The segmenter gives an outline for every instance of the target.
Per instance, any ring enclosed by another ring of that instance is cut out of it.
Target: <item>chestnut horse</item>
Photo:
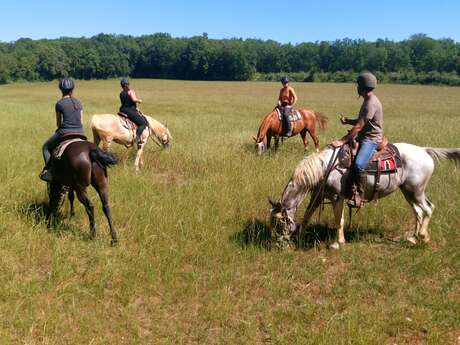
[[[96,235],[96,230],[94,216],[94,208],[90,200],[86,191],[87,187],[91,184],[97,192],[101,200],[103,211],[108,221],[112,240],[112,244],[117,243],[117,233],[112,221],[111,211],[109,205],[107,166],[117,164],[117,158],[113,154],[104,152],[93,143],[86,141],[79,141],[69,144],[63,153],[60,159],[53,159],[52,167],[53,175],[53,181],[48,184],[48,190],[51,215],[56,215],[65,192],[68,191],[68,196],[70,203],[70,214],[74,214],[73,202],[75,193],[78,199],[85,207],[89,219],[90,227],[90,235],[93,239]]]
[[[300,113],[302,119],[292,122],[292,137],[300,133],[305,149],[307,148],[308,142],[306,135],[308,131],[312,138],[317,152],[319,151],[319,140],[316,134],[316,124],[318,124],[323,131],[325,129],[327,122],[327,117],[318,112],[304,109],[300,109],[296,110]],[[278,148],[279,138],[283,136],[282,124],[279,118],[276,106],[271,112],[266,115],[259,128],[257,138],[254,137],[259,155],[270,148],[271,138],[274,137],[276,150]],[[266,146],[264,141],[266,138]]]

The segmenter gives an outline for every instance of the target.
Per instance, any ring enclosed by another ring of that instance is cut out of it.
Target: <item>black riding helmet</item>
[[[122,80],[121,78],[120,85],[123,87],[125,87],[129,85],[129,80],[127,78],[123,78]]]
[[[75,85],[74,81],[70,78],[64,78],[59,81],[59,89],[63,92],[68,92],[73,90],[75,86]]]
[[[289,81],[288,77],[285,76],[281,78],[281,83],[284,85],[288,83],[289,83]]]

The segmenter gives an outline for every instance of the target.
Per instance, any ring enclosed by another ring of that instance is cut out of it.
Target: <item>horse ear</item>
[[[165,122],[165,128],[168,128],[167,122]]]
[[[270,198],[272,197],[268,197],[268,202],[272,205],[270,206],[275,207],[277,203]]]
[[[256,142],[257,142],[257,138],[254,136],[251,138]]]

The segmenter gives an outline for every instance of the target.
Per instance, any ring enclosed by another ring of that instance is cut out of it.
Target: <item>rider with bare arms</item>
[[[120,100],[121,102],[120,111],[128,116],[131,121],[137,125],[136,136],[136,142],[138,145],[142,143],[142,134],[145,129],[148,125],[146,119],[142,116],[137,108],[137,104],[142,102],[142,100],[137,98],[135,91],[131,88],[128,80],[124,78],[120,82],[122,89],[120,93]]]
[[[383,140],[383,110],[382,105],[377,97],[373,92],[377,84],[377,79],[372,73],[366,72],[360,74],[357,79],[357,93],[364,98],[364,100],[357,119],[349,119],[345,117],[341,117],[341,123],[345,125],[351,125],[353,126],[347,135],[331,144],[335,147],[340,147],[345,143],[356,139],[359,144],[359,149],[350,172],[350,179],[353,183],[352,190],[352,197],[348,202],[348,206],[359,208],[363,206],[364,185],[366,176],[364,171],[368,162],[372,156],[378,145]]]
[[[289,119],[289,116],[293,107],[297,100],[297,96],[293,88],[289,85],[289,81],[287,77],[284,77],[280,80],[283,86],[280,91],[278,101],[278,106],[280,110],[282,117],[282,125],[285,136],[290,137],[292,134],[292,125]]]

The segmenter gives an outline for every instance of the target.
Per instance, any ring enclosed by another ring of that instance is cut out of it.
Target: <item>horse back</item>
[[[96,149],[96,145],[88,141],[78,141],[72,143],[67,147],[62,155],[61,159],[55,162],[55,168],[53,172],[56,176],[57,179],[65,185],[70,186],[88,186],[91,182],[92,162],[90,156],[90,152],[92,149]]]

